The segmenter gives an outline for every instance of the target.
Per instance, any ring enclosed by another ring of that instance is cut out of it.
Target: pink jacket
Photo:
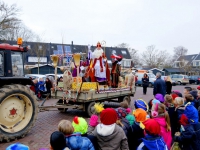
[[[161,135],[163,138],[169,150],[171,147],[172,139],[171,135],[171,131],[167,131],[167,125],[164,117],[156,117],[158,118],[154,118],[160,125],[161,131]]]

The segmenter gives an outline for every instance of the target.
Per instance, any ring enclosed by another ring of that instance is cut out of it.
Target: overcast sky
[[[9,4],[16,3],[21,8],[22,12],[20,17],[28,27],[38,34],[43,36],[46,42],[58,43],[62,43],[62,37],[64,37],[64,43],[69,44],[74,40],[74,44],[95,45],[99,41],[105,40],[107,46],[115,46],[121,43],[128,43],[131,47],[136,49],[141,52],[145,50],[148,45],[155,45],[157,49],[166,50],[172,54],[174,47],[181,46],[188,48],[189,54],[200,53],[200,0],[123,0],[3,0]]]

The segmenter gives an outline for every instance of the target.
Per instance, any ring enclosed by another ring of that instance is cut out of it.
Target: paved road
[[[72,120],[75,115],[80,116],[85,118],[88,120],[87,116],[86,115],[83,111],[71,110],[67,111],[67,113],[60,113],[59,111],[55,110],[54,111],[50,111],[42,112],[39,113],[38,118],[33,129],[31,131],[27,136],[21,139],[7,143],[1,143],[0,146],[0,150],[5,150],[6,147],[13,143],[18,142],[22,143],[29,146],[31,150],[38,150],[41,148],[49,148],[49,138],[52,132],[56,130],[57,130],[57,126],[59,121],[63,119],[65,119]],[[153,98],[152,92],[153,90],[152,88],[148,88],[147,91],[147,95],[143,95],[142,88],[143,87],[137,87],[136,93],[134,97],[132,97],[131,107],[133,108],[133,104],[135,99],[142,98],[146,101],[148,101]],[[173,86],[173,90],[178,90],[182,92],[183,92],[184,86]],[[51,99],[46,102],[45,105],[53,105],[56,101],[55,99]],[[195,87],[197,87],[198,86],[192,85],[190,86]]]

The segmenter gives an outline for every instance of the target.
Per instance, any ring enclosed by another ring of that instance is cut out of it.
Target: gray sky
[[[42,35],[46,42],[51,42],[62,43],[62,35],[64,38],[64,43],[68,44],[74,41],[74,44],[96,45],[97,42],[105,40],[107,46],[115,46],[124,42],[141,52],[145,50],[148,45],[156,45],[156,49],[165,50],[172,54],[173,52],[173,48],[181,45],[189,49],[189,54],[200,53],[200,0],[100,0],[24,0],[3,0],[9,4],[16,3],[22,10],[21,18],[27,26],[40,35]]]

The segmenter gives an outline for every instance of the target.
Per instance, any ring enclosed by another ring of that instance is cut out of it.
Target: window
[[[131,65],[131,61],[129,60],[123,60],[122,63],[122,67],[130,67]]]
[[[127,55],[127,52],[123,50],[121,51],[123,55]]]
[[[0,76],[3,76],[4,74],[4,58],[3,55],[4,57],[3,53],[0,52]]]
[[[199,62],[196,62],[196,66],[199,66]]]
[[[24,75],[23,68],[23,64],[22,53],[20,52],[12,52],[11,56],[12,62],[12,70],[13,76],[23,76]]]
[[[112,54],[115,54],[116,56],[116,50],[112,50]]]

